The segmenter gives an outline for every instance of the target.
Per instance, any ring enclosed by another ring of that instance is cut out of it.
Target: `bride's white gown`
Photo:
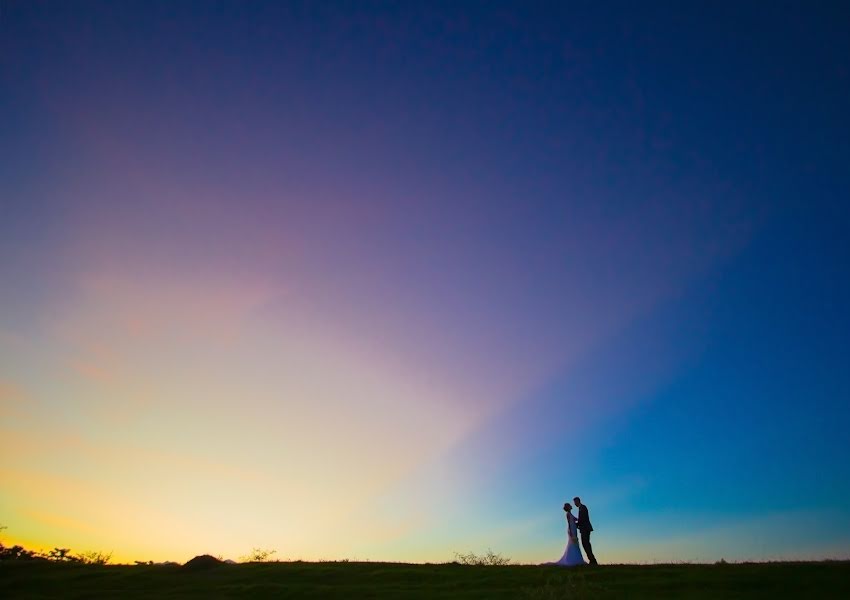
[[[577,539],[577,530],[575,517],[571,513],[567,513],[567,524],[568,542],[564,554],[558,562],[545,563],[550,565],[567,566],[586,565]]]

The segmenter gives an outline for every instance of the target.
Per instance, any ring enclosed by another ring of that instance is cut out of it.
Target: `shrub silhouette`
[[[84,564],[95,565],[105,565],[109,563],[112,557],[112,552],[108,553],[105,553],[94,551],[81,553],[75,557],[78,561]]]
[[[485,554],[477,555],[474,552],[462,553],[455,552],[455,561],[460,564],[464,565],[487,566],[503,566],[511,563],[511,558],[493,552],[490,548]]]
[[[239,562],[268,562],[272,561],[272,555],[276,554],[277,551],[273,549],[269,550],[257,548],[253,548],[251,552],[248,554],[239,558]]]
[[[0,542],[0,561],[13,560],[43,560],[43,557],[34,551],[28,550],[19,545],[7,547]]]
[[[81,559],[71,554],[69,548],[60,548],[56,547],[49,551],[46,556],[47,559],[56,562],[82,562]]]
[[[26,549],[19,545],[8,547],[0,542],[0,560],[48,560],[54,562],[79,563],[94,565],[105,565],[109,563],[113,554],[93,551],[81,553],[77,555],[72,554],[70,548],[63,548],[55,547],[46,553]],[[7,529],[7,526],[0,526],[0,531]]]

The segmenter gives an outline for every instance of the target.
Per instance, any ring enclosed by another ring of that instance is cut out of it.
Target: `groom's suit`
[[[587,556],[589,563],[595,565],[597,562],[593,553],[590,539],[590,535],[593,529],[589,516],[589,512],[587,506],[583,504],[579,508],[579,517],[577,522],[577,526],[580,530],[582,545]]]

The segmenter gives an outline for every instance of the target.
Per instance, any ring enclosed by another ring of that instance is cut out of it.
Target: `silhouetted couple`
[[[563,508],[566,514],[568,539],[566,550],[559,561],[547,564],[565,566],[573,566],[586,564],[582,556],[581,550],[578,545],[577,530],[581,532],[581,544],[587,556],[590,565],[598,565],[593,553],[590,538],[593,528],[591,524],[587,506],[582,503],[579,497],[574,497],[574,502],[579,515],[577,519],[572,513],[572,507],[569,503],[565,503]]]

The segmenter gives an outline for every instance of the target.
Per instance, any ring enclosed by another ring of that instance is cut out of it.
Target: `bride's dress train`
[[[547,565],[568,566],[586,565],[580,547],[577,540],[577,533],[576,520],[574,516],[568,513],[567,517],[568,525],[567,534],[568,532],[568,542],[564,554],[557,562],[543,563]]]

